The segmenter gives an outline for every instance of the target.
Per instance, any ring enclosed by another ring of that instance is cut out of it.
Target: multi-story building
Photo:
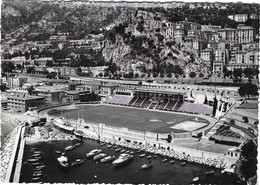
[[[65,93],[66,103],[72,103],[81,102],[88,101],[88,96],[90,92],[88,91],[79,91],[73,90],[75,91],[66,91]]]
[[[248,14],[236,14],[234,15],[229,15],[228,18],[237,22],[239,22],[243,23],[247,21],[248,19]]]
[[[206,63],[210,64],[210,66],[212,66],[213,58],[213,49],[211,48],[207,48],[205,49],[200,51],[200,56],[204,61]]]
[[[8,86],[11,87],[21,87],[26,83],[27,83],[28,78],[26,77],[10,77],[12,78],[8,78]]]
[[[78,68],[66,67],[53,67],[49,69],[49,73],[50,72],[52,71],[55,72],[60,75],[69,76],[77,76],[78,74],[78,70],[79,70]]]
[[[26,94],[22,95],[9,95],[7,98],[7,104],[8,108],[14,109],[19,111],[23,111],[25,112],[31,108],[38,108],[43,105],[45,104],[45,98],[43,97],[24,95]]]
[[[218,31],[218,32],[220,36],[220,40],[232,42],[236,42],[236,29],[228,28],[224,28],[226,29],[222,29]]]
[[[256,37],[256,33],[255,28],[251,27],[253,26],[238,25],[237,30],[237,34],[236,32],[237,38],[237,42],[240,43],[249,43],[254,41]]]
[[[226,64],[227,56],[227,50],[225,49],[218,49],[214,50],[214,55],[213,53],[214,58],[213,63],[213,73],[217,73],[222,74],[224,65]]]

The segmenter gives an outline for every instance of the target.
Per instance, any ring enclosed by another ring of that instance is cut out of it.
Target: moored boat
[[[197,182],[199,179],[199,177],[195,177],[194,179],[193,177],[193,182]]]
[[[151,160],[150,162],[146,163],[141,166],[141,169],[147,169],[153,166],[153,164]]]
[[[123,149],[119,152],[124,153],[126,151]]]
[[[166,162],[168,160],[166,158],[162,160],[162,162]]]
[[[33,159],[29,159],[26,161],[31,162],[36,162],[40,160],[36,158],[31,158]]]
[[[132,152],[128,152],[133,155],[134,153],[134,151],[130,151]]]
[[[209,171],[204,174],[209,175],[215,174],[214,173],[213,169],[212,171]]]
[[[56,150],[55,153],[57,154],[61,154],[62,152],[63,151]]]
[[[31,156],[36,157],[42,155],[40,154],[34,154]]]
[[[185,162],[183,162],[182,161],[181,166],[183,166],[187,163]]]
[[[107,148],[111,148],[112,146],[113,145],[108,145]]]
[[[103,158],[107,156],[108,155],[104,153],[100,153],[92,158],[95,160],[98,160]]]
[[[33,181],[38,180],[41,178],[39,177],[33,177],[32,179]]]
[[[84,162],[84,159],[76,159],[75,161],[71,163],[71,166],[75,166],[80,164]]]
[[[112,160],[116,157],[114,156],[108,156],[104,158],[103,158],[100,160],[102,163],[111,161]]]
[[[74,134],[76,137],[83,138],[84,134],[84,132],[80,130],[76,130],[75,132],[74,130]]]
[[[120,155],[118,159],[114,160],[112,163],[113,165],[118,166],[125,164],[131,160],[131,158],[132,160],[134,156],[132,155],[123,153],[123,154]]]
[[[153,157],[150,155],[146,157],[148,158],[146,159],[151,159]]]
[[[154,155],[154,158],[157,158],[157,155]]]
[[[171,159],[170,164],[173,164],[174,162],[174,160],[172,160]]]
[[[114,151],[117,152],[118,152],[122,149],[120,148],[118,148]]]
[[[79,142],[75,143],[74,146],[76,146],[76,147],[81,145],[81,143]]]
[[[92,157],[102,152],[102,150],[100,149],[95,149],[93,150],[92,150],[88,153],[86,155],[88,158]]]
[[[73,145],[69,145],[71,146],[68,146],[63,150],[68,151],[69,151],[75,148],[75,146]]]
[[[100,145],[103,146],[107,144],[105,142],[101,142]]]
[[[138,156],[143,157],[145,156],[145,154],[141,154]]]

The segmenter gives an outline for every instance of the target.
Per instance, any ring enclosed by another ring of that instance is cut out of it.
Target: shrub
[[[249,121],[247,116],[243,116],[242,118],[244,122],[244,123],[248,123]]]

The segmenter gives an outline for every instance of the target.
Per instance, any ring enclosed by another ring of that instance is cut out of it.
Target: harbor
[[[184,166],[180,165],[184,162],[175,158],[174,163],[169,163],[173,158],[159,155],[155,155],[144,151],[140,152],[136,149],[131,149],[127,147],[120,147],[120,151],[125,150],[125,151],[134,152],[134,159],[125,164],[116,168],[113,166],[112,162],[103,163],[92,158],[86,158],[86,154],[92,150],[98,148],[108,155],[118,158],[121,153],[115,151],[119,146],[114,145],[111,147],[107,144],[101,146],[97,141],[89,139],[84,139],[82,144],[70,151],[65,152],[70,162],[72,162],[78,159],[86,159],[82,164],[75,166],[71,166],[66,169],[60,167],[56,159],[62,154],[58,154],[54,151],[63,151],[67,147],[73,145],[74,140],[54,141],[38,143],[33,145],[28,145],[25,147],[24,160],[25,161],[32,157],[35,151],[40,151],[42,157],[36,166],[29,162],[23,165],[20,182],[32,182],[33,173],[34,173],[38,166],[44,166],[42,169],[42,176],[33,182],[54,183],[132,183],[136,184],[141,182],[145,184],[154,183],[158,184],[162,182],[170,184],[188,184],[192,183],[213,184],[239,184],[234,174],[221,174],[221,170],[203,165],[196,164],[187,162]],[[145,170],[142,170],[141,166],[150,160],[153,161],[153,167]],[[214,175],[207,175],[206,172],[214,170]],[[199,176],[199,181],[193,183],[193,178]],[[143,152],[145,157],[139,157]],[[166,157],[168,161],[162,162]],[[151,155],[151,159],[146,158]]]

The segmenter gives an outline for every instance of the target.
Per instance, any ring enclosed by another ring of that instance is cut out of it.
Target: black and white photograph
[[[1,0],[1,75],[0,79],[1,95],[1,111],[0,183],[46,184],[63,183],[76,184],[157,184],[182,185],[257,185],[258,126],[259,70],[260,53],[259,44],[259,27],[260,3],[253,0],[234,1],[192,0],[185,1],[155,0],[146,1],[70,0]]]

